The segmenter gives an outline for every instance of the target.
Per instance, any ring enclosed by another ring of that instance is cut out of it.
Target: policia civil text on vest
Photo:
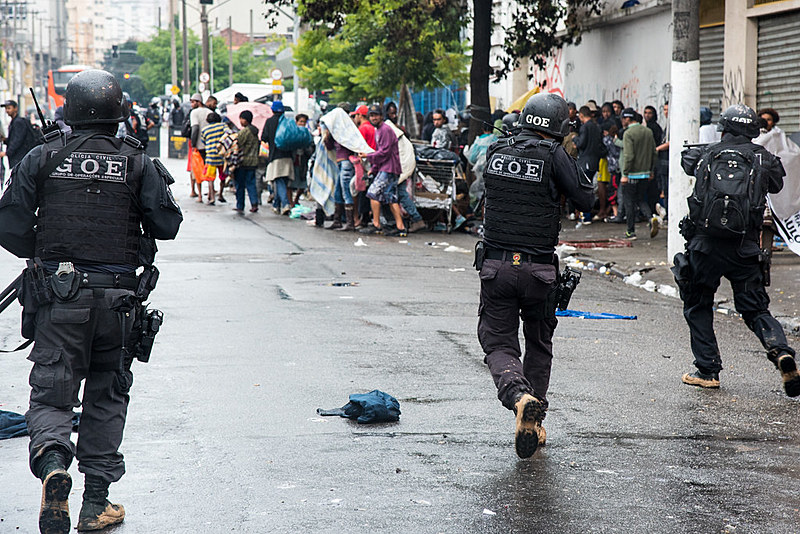
[[[594,201],[591,182],[561,146],[561,140],[568,131],[569,108],[563,99],[553,94],[536,94],[528,100],[518,122],[519,133],[499,140],[488,149],[486,169],[484,173],[485,187],[484,239],[476,249],[476,267],[480,272],[481,285],[478,336],[500,400],[505,407],[516,412],[516,453],[523,458],[530,457],[545,440],[545,432],[541,424],[546,412],[552,353],[552,338],[557,322],[555,315],[556,300],[565,307],[570,292],[577,284],[577,277],[571,273],[559,293],[557,258],[554,253],[560,229],[560,195],[570,198],[578,210],[589,211]],[[526,346],[524,361],[519,346],[518,333],[521,316]]]
[[[26,415],[30,437],[30,468],[43,483],[39,523],[41,533],[68,533],[71,527],[67,500],[72,484],[67,468],[76,457],[79,471],[85,475],[85,488],[77,529],[81,531],[99,530],[124,520],[124,507],[108,502],[108,487],[126,472],[120,450],[133,376],[130,368],[134,359],[146,362],[164,316],[156,310],[146,310],[143,304],[159,279],[155,265],[156,239],[175,239],[183,217],[168,188],[173,180],[160,162],[150,160],[134,138],[116,139],[117,125],[130,115],[116,78],[102,70],[85,70],[71,79],[65,91],[64,120],[73,130],[65,141],[57,135],[46,138],[44,144],[30,151],[12,171],[10,183],[0,201],[0,246],[28,262],[20,292],[23,305],[23,335],[33,339],[30,407]],[[77,446],[70,439],[72,409],[83,404]],[[83,383],[82,403],[77,398]]]

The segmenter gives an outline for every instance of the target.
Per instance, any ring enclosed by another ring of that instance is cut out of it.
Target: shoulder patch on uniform
[[[111,154],[100,154],[84,152],[73,152],[49,175],[54,178],[85,180],[97,180],[111,182],[125,182],[127,173],[128,157]],[[55,157],[56,151],[50,151],[50,158]]]
[[[503,154],[496,153],[492,155],[487,163],[487,171],[500,176],[528,181],[538,182],[542,182],[542,173],[544,165],[544,161],[539,159],[526,158]]]

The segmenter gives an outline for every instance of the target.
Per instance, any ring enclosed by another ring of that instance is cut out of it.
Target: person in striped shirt
[[[206,149],[205,165],[206,163],[205,181],[209,181],[208,202],[209,205],[214,205],[216,196],[214,185],[214,181],[219,171],[224,166],[224,158],[219,149],[219,142],[224,132],[224,125],[219,114],[212,112],[207,117],[208,125],[201,130],[201,136]]]

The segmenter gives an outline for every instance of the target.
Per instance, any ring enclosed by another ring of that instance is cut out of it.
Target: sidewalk
[[[646,223],[638,223],[637,228],[638,240],[632,242],[630,247],[618,248],[580,248],[562,253],[562,259],[569,255],[582,262],[584,268],[608,272],[609,276],[627,277],[627,282],[651,291],[657,291],[678,298],[674,279],[669,269],[671,262],[667,257],[667,229],[663,227],[655,238],[650,239]],[[800,293],[798,289],[800,282],[800,257],[784,248],[773,252],[771,276],[771,286],[767,289],[771,300],[770,311],[781,323],[788,334],[800,336]],[[562,242],[592,240],[621,239],[625,232],[625,224],[595,222],[576,229],[575,222],[564,219],[560,238]],[[735,313],[730,284],[723,280],[715,298],[719,312],[728,314]]]

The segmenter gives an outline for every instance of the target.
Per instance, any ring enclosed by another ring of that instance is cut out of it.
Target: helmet
[[[754,110],[747,106],[740,104],[736,104],[726,109],[720,116],[717,126],[718,131],[730,133],[734,135],[741,135],[751,139],[757,137],[760,133],[760,121]]]
[[[151,99],[150,106],[156,106],[160,104],[161,103],[161,99],[158,97],[154,97]]]
[[[119,84],[115,77],[107,71],[96,69],[90,69],[78,73],[68,82],[65,92],[64,111],[64,122],[71,126],[77,126],[91,124],[114,124],[126,120],[130,115],[129,107],[125,101]]]
[[[523,128],[530,129],[558,137],[565,137],[569,132],[569,109],[565,99],[553,93],[537,93],[530,97],[524,107],[518,123]]]
[[[517,126],[517,122],[519,119],[519,113],[510,113],[503,116],[502,119],[503,128],[507,131],[511,130]]]

